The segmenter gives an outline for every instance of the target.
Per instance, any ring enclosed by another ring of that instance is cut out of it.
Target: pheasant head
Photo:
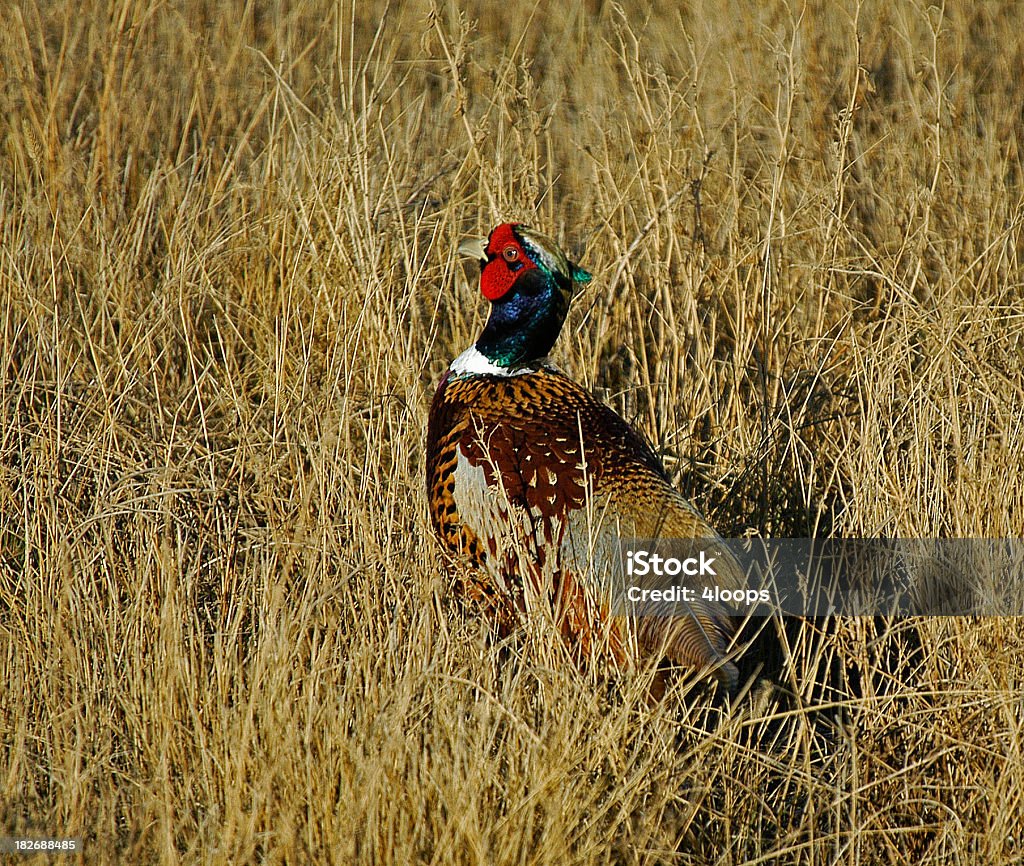
[[[481,292],[491,305],[489,319],[474,348],[496,372],[509,372],[538,365],[550,351],[563,325],[576,284],[588,282],[592,275],[568,259],[564,252],[548,237],[521,224],[505,223],[496,227],[487,239],[465,240],[458,249],[461,253],[478,259],[481,264]]]

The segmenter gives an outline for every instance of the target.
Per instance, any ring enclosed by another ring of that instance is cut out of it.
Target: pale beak
[[[486,250],[487,242],[487,238],[467,238],[460,243],[458,247],[458,252],[462,255],[483,262],[487,261],[487,255]]]

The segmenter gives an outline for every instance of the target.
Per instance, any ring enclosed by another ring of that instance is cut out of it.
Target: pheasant
[[[736,628],[732,612],[723,604],[699,598],[688,605],[689,616],[631,615],[613,600],[613,557],[620,556],[619,538],[718,539],[714,531],[687,500],[672,487],[662,463],[642,436],[613,410],[551,364],[547,357],[562,328],[576,285],[588,282],[592,275],[571,261],[551,239],[519,223],[497,225],[488,238],[462,242],[458,251],[481,262],[480,292],[491,303],[488,321],[475,344],[454,359],[435,392],[429,414],[426,457],[429,508],[433,526],[444,548],[475,566],[461,584],[463,594],[487,608],[505,631],[539,608],[551,612],[562,633],[579,654],[602,650],[624,667],[650,655],[686,667],[708,669],[732,691],[739,673],[726,656]],[[732,590],[746,585],[740,567],[726,553],[714,584]]]

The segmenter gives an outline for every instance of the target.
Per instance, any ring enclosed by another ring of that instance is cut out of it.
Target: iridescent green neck
[[[490,316],[482,334],[476,343],[476,348],[491,362],[500,367],[509,369],[528,366],[545,358],[553,347],[566,317],[572,286],[565,278],[537,268],[524,273],[517,281],[513,290],[503,298],[492,303]]]

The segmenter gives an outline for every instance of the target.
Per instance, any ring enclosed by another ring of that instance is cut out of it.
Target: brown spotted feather
[[[628,663],[630,641],[625,623],[610,616],[600,575],[579,567],[580,557],[571,552],[597,521],[609,536],[708,538],[716,534],[680,494],[672,488],[660,461],[648,445],[624,420],[568,377],[547,367],[534,372],[506,377],[483,375],[460,377],[449,373],[440,385],[431,408],[427,444],[428,487],[432,522],[446,549],[470,560],[481,572],[462,591],[491,608],[498,621],[508,628],[530,602],[530,593],[546,594],[553,600],[562,630],[584,654],[603,629],[614,658]],[[695,605],[692,618],[639,617],[634,636],[640,647],[694,667],[721,662],[735,628],[727,610],[711,605]],[[737,568],[719,577],[721,586],[740,587],[745,581]],[[718,668],[718,677],[732,684],[736,668],[726,662]]]

